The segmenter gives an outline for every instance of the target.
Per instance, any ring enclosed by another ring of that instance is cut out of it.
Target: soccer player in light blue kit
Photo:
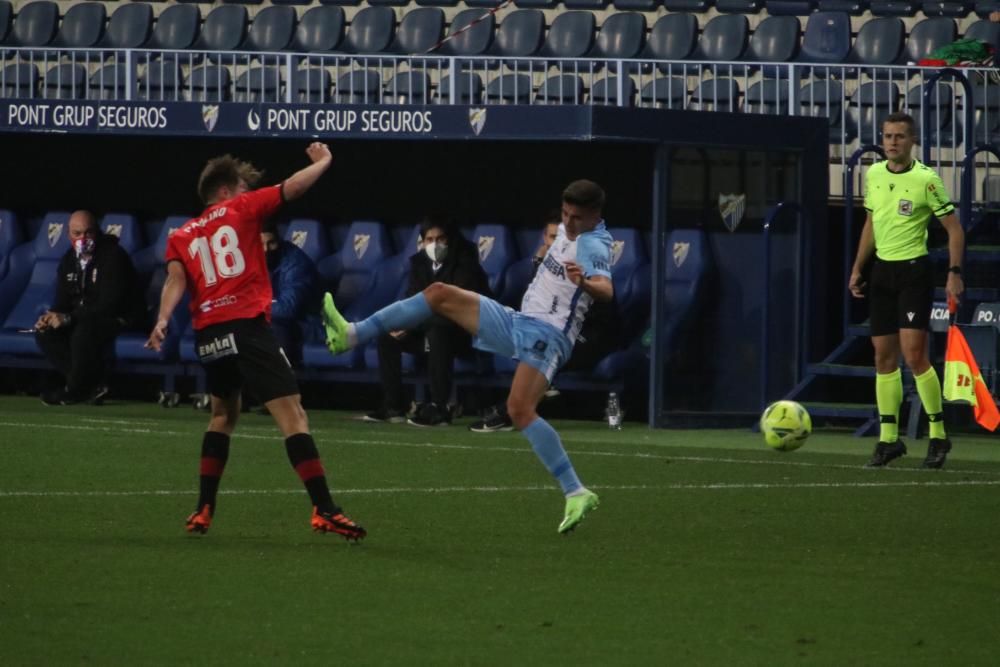
[[[329,293],[325,295],[323,317],[328,349],[335,355],[391,331],[412,329],[434,314],[445,316],[469,332],[477,349],[513,357],[518,361],[506,405],[514,426],[526,436],[538,458],[560,484],[566,500],[564,517],[557,530],[563,534],[572,531],[599,503],[599,497],[582,485],[555,430],[535,411],[556,372],[568,359],[592,301],[609,301],[614,297],[610,269],[612,239],[601,216],[605,200],[603,188],[588,180],[577,180],[567,186],[562,195],[562,221],[555,239],[524,296],[520,313],[485,296],[447,284],[434,283],[416,295],[387,306],[361,322],[348,323],[337,310]]]

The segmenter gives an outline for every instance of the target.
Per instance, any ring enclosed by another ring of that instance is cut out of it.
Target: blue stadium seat
[[[982,19],[988,19],[991,13],[1000,9],[1000,2],[997,0],[975,0],[973,4],[974,11],[977,16]]]
[[[594,82],[590,92],[590,103],[596,105],[620,105],[629,107],[634,106],[637,92],[635,84],[632,78],[627,76],[620,78],[616,76],[608,76]],[[622,85],[619,91],[619,81]]]
[[[144,246],[144,242],[142,229],[136,217],[132,214],[118,213],[108,213],[103,216],[99,224],[103,233],[117,237],[121,248],[131,255]]]
[[[690,58],[694,60],[723,61],[738,61],[746,49],[749,31],[749,23],[746,17],[742,15],[720,15],[711,19],[705,27],[694,52]]]
[[[658,7],[662,5],[662,0],[613,0],[613,4],[616,9],[620,11],[628,11],[651,12],[655,11]]]
[[[363,319],[392,300],[399,283],[392,285],[391,295],[384,282],[380,291],[378,281],[378,273],[386,259],[392,255],[390,233],[383,223],[368,221],[355,221],[349,226],[346,242],[337,255],[321,260],[316,268],[327,282],[336,281],[334,296],[337,306],[349,321]],[[331,356],[322,342],[307,342],[303,349],[303,362],[307,367],[352,369],[363,368],[364,360],[363,349],[357,348],[336,356]],[[331,266],[337,275],[331,275]]]
[[[722,77],[718,77],[704,81],[692,92],[688,108],[697,110],[716,111],[727,111],[734,112],[740,110],[740,89],[736,80]]]
[[[1000,143],[1000,86],[979,84],[973,88],[974,122],[973,144]]]
[[[824,117],[829,119],[829,143],[836,145],[849,143],[857,137],[857,127],[854,117],[846,107],[842,83],[828,79],[804,85],[799,95],[801,115]]]
[[[927,17],[942,17],[963,18],[972,12],[975,3],[971,1],[944,2],[940,1],[926,1],[922,3],[921,8],[922,13]]]
[[[685,109],[688,97],[686,77],[677,76],[675,77],[664,77],[654,78],[644,85],[640,93],[641,106],[650,106],[658,108]]]
[[[691,14],[666,14],[656,21],[651,29],[645,46],[640,54],[640,58],[662,60],[681,60],[689,58],[696,48],[697,42],[698,26],[697,19]],[[667,71],[667,67],[660,67],[661,71]]]
[[[43,84],[44,96],[49,99],[84,99],[87,94],[87,70],[85,65],[65,63],[51,67],[46,73]]]
[[[231,76],[228,68],[215,65],[204,65],[191,69],[186,86],[186,94],[190,95],[191,101],[208,102],[216,102],[227,101],[231,99]]]
[[[519,8],[529,8],[546,9],[551,10],[555,9],[559,1],[560,0],[516,0],[515,5]]]
[[[458,4],[458,0],[416,0],[416,4],[419,6],[428,6],[449,7],[453,7]]]
[[[234,88],[234,102],[267,102],[276,103],[284,100],[279,66],[255,66],[247,69],[237,78]]]
[[[290,221],[284,233],[284,239],[294,244],[306,253],[314,262],[318,262],[329,255],[331,251],[327,230],[321,221],[305,218],[297,218]]]
[[[818,10],[821,12],[842,12],[854,16],[860,16],[869,9],[869,0],[818,0]]]
[[[895,17],[884,17],[867,20],[861,27],[847,61],[851,63],[866,65],[889,65],[896,62],[902,51],[905,38],[905,29],[902,19]]]
[[[532,84],[530,75],[524,74],[509,73],[499,75],[490,81],[486,89],[486,104],[529,104],[532,91]]]
[[[534,56],[542,46],[545,32],[545,23],[544,14],[539,9],[518,9],[506,16],[498,29],[495,39],[487,51],[489,55],[497,56],[502,58]]]
[[[8,274],[0,285],[0,312],[9,312],[0,329],[0,354],[34,357],[40,356],[32,333],[26,333],[22,330],[32,329],[38,317],[50,307],[55,296],[58,263],[69,248],[68,229],[69,212],[53,212],[45,215],[40,229],[31,243],[19,245],[10,255]]]
[[[696,309],[703,303],[706,278],[710,271],[712,263],[708,238],[702,230],[691,229],[685,230],[677,229],[669,232],[667,239],[667,249],[669,254],[665,267],[665,282],[663,286],[663,299],[667,317],[663,348],[668,354],[682,349],[678,339],[690,326]]]
[[[870,8],[873,16],[889,16],[898,17],[900,16],[911,17],[915,15],[921,4],[915,0],[871,0]]]
[[[395,13],[390,7],[374,7],[370,6],[362,9],[355,15],[347,31],[346,38],[341,48],[345,53],[358,54],[375,54],[387,51],[394,37],[396,25]]]
[[[911,30],[906,40],[904,49],[898,60],[898,64],[916,63],[921,59],[928,57],[930,53],[941,46],[954,42],[958,36],[956,23],[954,19],[943,17],[927,18],[916,24]]]
[[[12,47],[32,47],[48,45],[56,37],[60,18],[58,4],[49,0],[37,0],[23,4],[17,12],[13,22],[13,27],[8,34],[4,45]]]
[[[763,79],[751,85],[747,92],[745,102],[745,112],[752,113],[778,115],[787,115],[789,111],[789,102],[790,98],[788,80]]]
[[[153,13],[151,5],[144,3],[131,3],[118,6],[109,19],[105,33],[98,46],[110,49],[132,49],[142,47],[150,37],[154,20]]]
[[[196,5],[172,4],[166,7],[158,17],[151,36],[146,44],[147,48],[157,50],[181,50],[190,48],[197,38],[201,21],[201,15]]]
[[[124,64],[109,64],[100,67],[90,75],[88,99],[123,99],[125,95],[127,78],[128,78],[127,70]]]
[[[379,6],[402,7],[408,4],[410,0],[368,0],[367,4],[371,6]]]
[[[811,15],[807,23],[797,61],[808,63],[833,64],[845,62],[851,49],[851,24],[848,13],[820,11]]]
[[[570,10],[581,10],[600,11],[606,9],[610,1],[608,0],[564,0],[565,7]]]
[[[239,5],[220,5],[212,9],[205,19],[197,39],[191,48],[200,51],[234,51],[238,49],[245,39],[248,22],[248,13],[246,7]],[[214,61],[218,56],[208,58]]]
[[[490,289],[493,294],[498,295],[503,293],[505,275],[508,268],[517,258],[517,246],[512,230],[503,224],[477,224],[473,231],[473,241],[477,246],[480,264],[487,275]]]
[[[6,65],[0,73],[0,97],[13,98],[34,98],[38,96],[40,78],[37,66],[32,63],[19,63]]]
[[[749,47],[744,56],[744,60],[752,62],[791,62],[797,56],[801,34],[801,26],[798,18],[793,16],[770,16],[762,21],[752,35],[749,42]]]
[[[647,24],[645,15],[637,12],[629,12],[623,11],[609,15],[604,21],[599,30],[593,47],[587,57],[594,59],[625,59],[638,58],[644,46]]]
[[[986,42],[994,47],[994,53],[1000,54],[1000,24],[992,22],[988,20],[980,20],[968,27],[963,35],[966,38],[974,38]]]
[[[0,209],[0,282],[4,279],[7,273],[10,254],[16,246],[22,243],[23,235],[22,229],[17,216],[14,212],[6,209]],[[6,316],[6,312],[0,311],[0,321]]]
[[[115,342],[115,358],[125,362],[168,362],[178,359],[182,334],[190,331],[189,298],[186,294],[175,309],[169,322],[167,336],[159,353],[144,347],[147,336],[147,331],[127,332],[119,335]],[[145,291],[146,319],[145,325],[151,329],[158,312],[160,297],[166,277],[165,258],[167,242],[171,233],[189,220],[189,216],[171,216],[165,220],[154,244],[133,254],[133,261],[138,275],[149,280]],[[174,377],[182,372],[182,368],[169,365],[159,370],[166,378]],[[173,391],[168,379],[167,391]]]
[[[720,12],[729,13],[756,14],[760,12],[764,4],[763,0],[716,0],[716,7]]]
[[[557,74],[549,77],[540,85],[534,97],[534,104],[582,104],[584,97],[584,89],[581,77],[574,74]]]
[[[275,52],[285,50],[291,44],[296,31],[297,15],[294,8],[287,6],[268,6],[256,14],[241,48],[248,51],[261,52]]]
[[[497,301],[506,306],[519,310],[525,292],[534,274],[534,263],[531,256],[525,256],[511,263],[506,271],[502,292],[495,297]]]
[[[453,19],[448,31],[448,37],[465,28],[474,22],[479,21],[468,30],[449,40],[434,52],[446,56],[474,56],[484,54],[492,44],[496,27],[495,14],[485,14],[480,9],[465,9],[457,14]]]
[[[98,44],[104,33],[106,20],[106,10],[103,4],[97,3],[82,3],[70,7],[65,13],[58,33],[49,45],[55,48],[90,48]]]
[[[153,101],[180,101],[184,80],[180,62],[172,59],[163,59],[150,62],[140,75],[136,92],[138,99]]]
[[[320,55],[335,52],[343,39],[344,33],[344,10],[338,6],[325,6],[321,5],[310,8],[303,14],[299,22],[289,50],[296,52],[308,52]]]
[[[663,0],[663,7],[669,12],[687,12],[700,14],[705,13],[713,6],[713,0]]]
[[[863,83],[855,92],[851,99],[852,104],[857,110],[860,140],[864,143],[880,144],[881,124],[885,117],[891,113],[898,110],[898,105],[900,93],[898,85],[894,82],[888,81]]]
[[[295,98],[298,102],[309,103],[327,103],[331,98],[332,77],[328,69],[320,67],[307,67],[294,70],[292,86]]]
[[[445,21],[444,13],[442,9],[435,7],[422,7],[407,12],[401,21],[390,51],[394,53],[420,55],[426,53],[443,38]]]
[[[320,4],[328,5],[358,6],[361,2],[361,0],[320,0]]]
[[[766,0],[766,8],[769,16],[807,16],[813,13],[816,7],[816,0]]]
[[[352,69],[343,73],[337,80],[334,92],[334,100],[341,104],[371,104],[379,100],[381,90],[381,74],[375,69]]]
[[[482,79],[478,73],[469,71],[458,74],[454,82],[455,89],[456,103],[461,104],[478,104],[482,101],[484,87]],[[434,98],[435,103],[448,102],[452,83],[451,75],[444,75],[440,80]]]
[[[11,3],[7,0],[0,0],[0,44],[4,44],[12,26],[13,10]]]
[[[962,141],[962,125],[952,113],[954,92],[950,84],[944,81],[938,81],[935,86],[935,90],[925,102],[923,98],[923,85],[919,84],[910,88],[906,95],[906,107],[915,120],[915,131],[923,143],[921,117],[921,110],[925,103],[929,111],[930,126],[927,138],[931,144],[952,147],[959,145]]]
[[[559,13],[551,23],[543,44],[537,53],[539,57],[558,59],[563,58],[580,58],[587,54],[593,46],[596,27],[595,15],[589,11],[564,11]]]
[[[630,228],[609,228],[609,232],[613,239],[611,263],[611,271],[615,294],[622,326],[621,331],[623,338],[630,338],[639,333],[638,329],[649,320],[649,301],[650,287],[648,279],[644,285],[634,281],[633,277],[638,270],[649,263],[648,254],[641,230]]]
[[[429,75],[423,71],[410,69],[410,70],[398,72],[385,86],[383,102],[398,104],[418,104],[422,105],[430,103],[432,96],[432,88]]]

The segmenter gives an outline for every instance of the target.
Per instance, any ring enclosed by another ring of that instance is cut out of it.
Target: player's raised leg
[[[515,426],[531,444],[536,455],[553,477],[558,481],[566,498],[564,517],[558,528],[558,532],[564,534],[573,530],[585,517],[587,513],[598,507],[599,497],[583,486],[563,446],[559,435],[549,423],[538,415],[536,409],[549,384],[547,378],[537,369],[523,362],[516,369],[507,403],[508,412]]]
[[[230,437],[235,427],[241,408],[241,397],[238,392],[227,398],[211,396],[211,415],[208,427],[203,436],[200,464],[199,497],[196,511],[186,519],[186,531],[203,534],[208,531],[215,511],[219,486],[229,454]]]
[[[473,335],[477,334],[479,317],[478,307],[479,297],[477,293],[442,283],[433,283],[421,292],[384,307],[364,320],[354,323],[348,322],[336,308],[332,295],[326,293],[324,297],[322,316],[327,346],[332,354],[338,354],[346,350],[365,343],[391,331],[413,329],[434,314],[439,314],[451,320]]]
[[[306,489],[313,506],[311,525],[316,532],[334,532],[350,540],[361,540],[367,535],[366,530],[347,516],[341,507],[335,503],[331,495],[319,453],[314,440],[309,431],[307,415],[301,405],[300,394],[294,394],[271,399],[265,405],[285,437],[286,452],[290,462]]]

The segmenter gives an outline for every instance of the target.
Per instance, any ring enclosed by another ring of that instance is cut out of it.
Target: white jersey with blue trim
[[[549,249],[524,295],[521,307],[522,314],[548,323],[565,334],[571,343],[575,341],[582,327],[585,316],[593,300],[591,296],[568,279],[565,266],[567,261],[577,262],[585,277],[602,276],[610,278],[611,249],[613,240],[602,219],[593,230],[581,234],[574,240],[568,240],[563,223],[559,225],[556,238]]]

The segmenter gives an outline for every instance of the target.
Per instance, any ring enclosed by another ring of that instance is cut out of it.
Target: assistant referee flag
[[[978,366],[964,336],[958,326],[953,322],[949,328],[946,349],[943,388],[943,395],[946,400],[957,400],[966,401],[974,407],[975,420],[986,429],[993,431],[1000,425],[1000,413],[994,400],[982,377]]]

